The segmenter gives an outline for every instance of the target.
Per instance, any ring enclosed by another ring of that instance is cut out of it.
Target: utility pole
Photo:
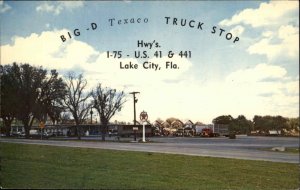
[[[1,85],[2,80],[3,70],[4,70],[2,65],[0,65],[0,92],[1,92],[1,88],[2,84]],[[3,126],[4,128],[4,122],[2,118],[0,118],[0,121],[2,121],[2,123],[0,123],[0,139],[2,135],[1,130]],[[2,106],[1,101],[1,94],[0,95],[0,116],[2,112],[1,113],[2,109],[1,111],[1,104]]]
[[[133,98],[134,110],[134,128],[136,125],[136,108],[135,104],[137,103],[138,99],[136,99],[135,94],[141,93],[139,92],[132,92],[129,94],[133,94]],[[136,130],[134,130],[134,141],[136,141]]]

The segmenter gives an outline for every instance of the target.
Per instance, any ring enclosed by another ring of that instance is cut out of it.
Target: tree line
[[[45,123],[48,115],[53,123],[61,119],[62,113],[66,112],[70,112],[75,122],[78,139],[81,139],[82,131],[80,126],[86,119],[91,108],[97,109],[101,123],[102,140],[104,141],[108,123],[113,116],[122,109],[123,105],[126,101],[124,92],[107,87],[103,87],[100,83],[91,90],[87,90],[87,81],[82,74],[68,73],[64,78],[60,77],[56,70],[50,70],[50,72],[40,66],[40,67],[31,66],[30,64],[20,64],[14,63],[11,65],[4,65],[1,69],[1,104],[0,117],[2,118],[7,136],[10,135],[12,120],[20,120],[24,126],[25,132],[25,137],[29,139],[29,132],[35,119]]]
[[[275,116],[268,116],[270,115],[263,116],[255,115],[252,121],[247,119],[244,115],[240,115],[236,118],[234,118],[230,115],[223,115],[215,118],[212,122],[215,124],[226,124],[229,126],[229,130],[236,133],[241,134],[248,134],[252,131],[257,131],[258,133],[262,133],[266,134],[271,130],[281,131],[282,135],[288,131],[292,131],[293,130],[297,132],[299,132],[299,117],[297,118],[288,118],[280,116],[281,115]]]
[[[230,115],[222,115],[217,117],[212,120],[212,124],[219,124],[228,125],[229,131],[233,133],[240,134],[248,134],[252,132],[250,131],[255,131],[259,133],[268,134],[270,129],[271,130],[281,131],[281,134],[294,130],[295,132],[299,132],[299,118],[287,118],[280,116],[261,116],[255,115],[253,120],[248,120],[244,115],[240,115],[235,118]],[[173,117],[169,117],[165,121],[159,118],[154,123],[165,128],[184,128],[187,123],[183,123],[180,119]],[[199,121],[194,123],[190,120],[188,120],[189,125],[206,125]]]

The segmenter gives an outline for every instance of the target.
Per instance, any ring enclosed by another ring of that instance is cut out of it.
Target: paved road
[[[81,142],[65,140],[61,141],[53,140],[33,140],[23,139],[1,138],[0,142],[22,143],[29,144],[37,144],[57,146],[75,147],[96,148],[104,149],[123,150],[149,152],[154,152],[175,154],[179,154],[199,156],[219,157],[252,160],[262,160],[276,162],[295,163],[299,163],[299,154],[264,151],[260,150],[262,148],[269,148],[278,146],[291,147],[299,147],[299,138],[269,137],[256,137],[238,136],[238,139],[229,139],[224,137],[212,138],[150,138],[154,143],[128,143],[106,142],[84,141]]]

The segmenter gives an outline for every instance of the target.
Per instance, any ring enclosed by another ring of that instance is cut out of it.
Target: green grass
[[[151,153],[105,150],[97,149],[56,147],[52,146],[15,144],[9,143],[0,143],[1,168],[0,181],[2,188],[68,188],[85,189],[89,188],[98,189],[219,189],[284,189],[295,189],[299,187],[299,169],[297,164],[278,163],[259,161],[252,161],[233,159],[202,157]]]

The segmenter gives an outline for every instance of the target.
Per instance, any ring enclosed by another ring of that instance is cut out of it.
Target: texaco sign
[[[144,111],[140,113],[140,120],[143,121],[143,122],[148,120],[148,116],[147,112]]]

